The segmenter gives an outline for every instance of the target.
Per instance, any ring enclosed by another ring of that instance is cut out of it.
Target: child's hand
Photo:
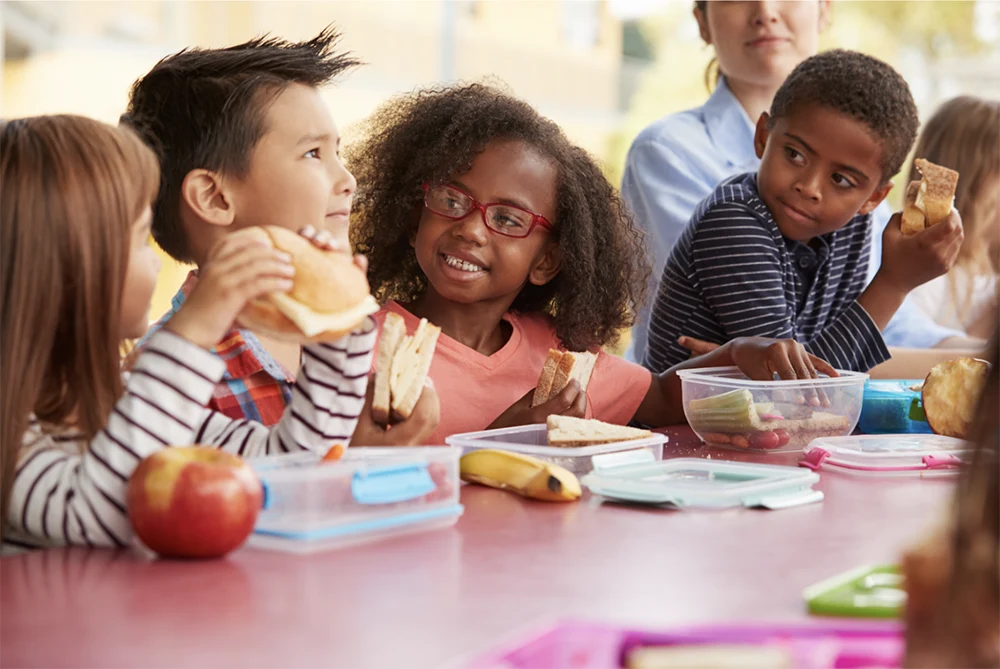
[[[372,406],[376,376],[372,375],[369,380],[365,403],[357,425],[350,441],[352,446],[423,446],[440,423],[440,409],[438,395],[428,379],[413,410],[407,419],[392,423],[391,427],[387,428],[375,422],[372,415]]]
[[[915,288],[949,271],[956,261],[964,238],[964,233],[960,214],[953,208],[947,219],[914,235],[904,235],[900,229],[901,214],[895,214],[887,225],[883,235],[882,263],[878,273],[892,286],[903,293],[908,293]]]
[[[323,250],[344,253],[350,253],[350,248],[349,243],[344,239],[338,239],[331,233],[325,230],[321,231],[317,231],[313,226],[308,226],[299,231],[300,235],[311,241],[314,245]],[[366,256],[356,253],[353,257],[355,264],[360,268],[363,273],[367,273],[368,264]]]
[[[792,380],[817,379],[820,371],[830,377],[839,377],[838,372],[826,361],[807,352],[802,345],[791,339],[780,340],[756,337],[734,339],[730,344],[732,360],[748,378],[761,381],[772,381],[776,373],[782,380]],[[803,401],[814,406],[829,406],[829,401],[822,390],[806,389]]]
[[[530,391],[504,412],[490,425],[488,429],[541,423],[545,423],[548,416],[554,414],[571,416],[581,418],[585,417],[587,402],[587,395],[581,388],[578,381],[574,379],[559,393],[544,403],[535,407],[531,407],[534,390]]]
[[[241,231],[226,236],[212,251],[200,269],[198,283],[179,311],[166,323],[165,328],[206,349],[213,348],[232,326],[237,316],[249,301],[273,292],[287,292],[292,288],[294,271],[289,254],[268,245],[253,234],[245,234]]]

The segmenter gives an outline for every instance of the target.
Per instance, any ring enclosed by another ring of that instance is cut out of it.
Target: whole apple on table
[[[263,488],[250,466],[238,456],[215,448],[195,446],[165,448],[144,459],[132,475],[127,488],[127,507],[131,523],[136,534],[148,548],[165,557],[200,558],[220,557],[241,546],[252,531],[263,502]]]

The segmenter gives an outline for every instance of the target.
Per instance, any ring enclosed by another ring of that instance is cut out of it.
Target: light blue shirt
[[[760,164],[753,146],[755,125],[721,78],[715,90],[704,106],[667,116],[647,127],[635,138],[627,156],[621,192],[636,218],[637,225],[645,231],[653,265],[650,290],[632,333],[632,340],[626,355],[632,361],[640,361],[645,348],[652,300],[668,257],[699,203],[711,195],[717,185],[728,177],[758,169]],[[925,315],[907,298],[883,332],[884,341],[890,346],[929,348],[950,337],[963,337],[965,333],[940,326]],[[884,201],[875,212],[871,256],[868,269],[868,282],[874,277],[881,261],[882,233],[892,213]]]

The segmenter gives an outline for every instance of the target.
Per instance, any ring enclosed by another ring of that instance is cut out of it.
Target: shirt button
[[[807,269],[811,267],[813,263],[812,259],[804,256],[798,259],[798,263],[799,267],[803,269]]]

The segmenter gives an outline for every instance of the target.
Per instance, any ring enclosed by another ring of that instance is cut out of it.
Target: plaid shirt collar
[[[266,372],[277,381],[281,383],[292,383],[295,379],[282,365],[269,354],[254,334],[248,330],[233,328],[223,337],[213,350],[227,365],[223,380],[228,381],[247,378],[262,371]],[[158,321],[157,326],[162,325],[180,309],[198,281],[197,271],[191,271],[178,291],[171,300],[172,309]]]

